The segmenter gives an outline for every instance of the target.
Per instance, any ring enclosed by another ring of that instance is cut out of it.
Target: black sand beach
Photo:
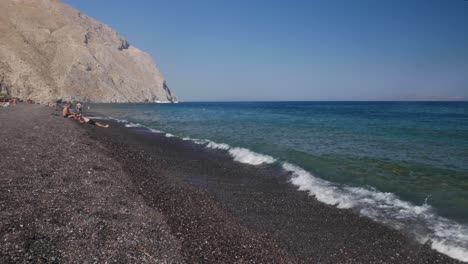
[[[152,133],[142,128],[129,129],[118,123],[112,123],[109,129],[98,128],[63,118],[52,109],[43,106],[22,104],[0,110],[0,171],[0,263],[32,262],[47,263],[99,262],[162,263],[425,263],[461,263],[430,249],[430,245],[421,245],[400,233],[363,217],[349,210],[340,210],[316,201],[290,184],[289,177],[273,166],[251,166],[235,162],[227,155],[217,151],[204,149],[189,142]]]

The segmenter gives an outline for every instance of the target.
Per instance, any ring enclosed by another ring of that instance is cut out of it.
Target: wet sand
[[[204,149],[192,143],[151,133],[141,128],[127,129],[122,124],[112,123],[108,130],[62,118],[53,109],[35,105],[21,105],[14,108],[0,109],[0,151],[2,155],[0,159],[0,263],[8,263],[33,261],[47,263],[94,262],[173,263],[373,263],[460,263],[430,249],[429,245],[421,245],[401,233],[362,217],[349,210],[340,210],[316,201],[290,184],[289,177],[274,166],[251,166],[235,162],[226,154],[220,151]]]

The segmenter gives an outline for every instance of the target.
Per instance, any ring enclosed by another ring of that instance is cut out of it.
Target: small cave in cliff
[[[90,33],[88,32],[86,32],[84,36],[84,44],[87,45],[88,45],[90,37]]]
[[[124,39],[121,39],[121,43],[119,47],[117,48],[120,50],[128,49],[130,45],[128,41]]]

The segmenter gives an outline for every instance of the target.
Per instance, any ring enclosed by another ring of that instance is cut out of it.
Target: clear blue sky
[[[453,99],[468,98],[468,0],[427,0],[423,1],[383,0],[325,0],[321,1],[307,0],[185,0],[160,1],[156,0],[62,0],[88,15],[114,28],[133,45],[149,53],[156,61],[166,78],[169,86],[182,100],[398,100]]]

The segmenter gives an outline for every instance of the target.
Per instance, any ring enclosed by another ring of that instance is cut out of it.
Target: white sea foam
[[[435,250],[453,258],[464,262],[468,262],[468,256],[467,249],[466,247],[454,246],[453,243],[443,240],[433,239],[432,242],[431,247]]]
[[[291,183],[295,185],[302,191],[306,191],[320,201],[327,204],[336,206],[338,208],[353,208],[358,210],[360,214],[371,218],[379,222],[387,224],[397,229],[401,229],[414,235],[416,239],[422,243],[425,243],[430,240],[432,248],[453,258],[463,261],[468,262],[468,227],[439,216],[434,213],[432,208],[426,203],[420,206],[415,205],[401,200],[393,193],[385,193],[372,189],[359,188],[355,187],[340,186],[316,177],[299,167],[288,163],[283,163],[283,169],[292,173]]]
[[[123,119],[119,119],[110,117],[108,119],[116,121],[119,123],[125,123],[126,124],[130,122],[128,121]]]
[[[199,139],[190,139],[194,142],[193,143],[200,145],[207,144],[208,141],[207,140]]]
[[[151,132],[156,133],[165,133],[159,130],[153,129],[149,129]]]
[[[182,140],[187,141],[191,141],[191,142],[199,145],[206,144],[210,142],[211,142],[211,141],[200,139],[193,138],[187,137],[183,137]]]
[[[175,135],[169,133],[165,133],[165,137],[171,138],[169,137],[175,137]]]
[[[212,141],[208,141],[208,144],[205,146],[212,149],[219,149],[226,150],[230,149],[230,146],[227,144],[221,143],[217,143]]]
[[[125,124],[125,127],[130,128],[135,128],[146,127],[138,123],[130,123],[132,122]]]
[[[440,217],[435,217],[436,221],[428,217],[427,221],[431,221],[433,225],[431,229],[434,233],[428,238],[432,241],[431,247],[434,249],[451,257],[468,263],[468,227],[464,225],[459,224],[447,219]]]
[[[218,143],[208,140],[206,146],[207,148],[225,150],[232,156],[234,160],[243,163],[253,165],[268,164],[273,163],[277,160],[270,156],[257,153],[245,148],[236,147],[232,147],[227,144],[223,143]]]
[[[253,165],[268,164],[274,163],[276,161],[273,157],[266,155],[260,154],[252,151],[245,148],[241,148],[235,147],[237,148],[233,148],[229,149],[229,153],[234,159],[234,160],[239,162]]]

